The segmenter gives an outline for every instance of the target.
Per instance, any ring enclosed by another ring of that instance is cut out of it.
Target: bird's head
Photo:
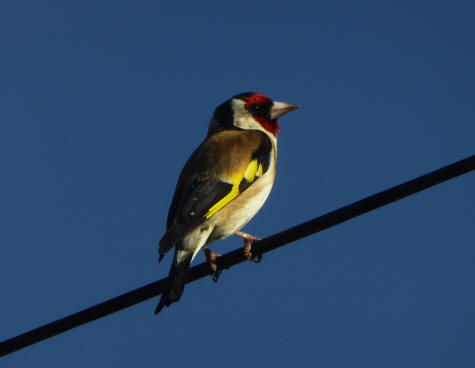
[[[298,108],[300,106],[281,102],[273,101],[263,94],[250,92],[246,92],[234,96],[229,100],[217,107],[210,125],[209,134],[222,130],[230,129],[259,130],[269,133],[276,137],[280,131],[280,127],[277,119],[285,114]]]

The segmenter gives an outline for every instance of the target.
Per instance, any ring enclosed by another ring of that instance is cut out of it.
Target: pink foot
[[[216,259],[222,255],[220,254],[212,251],[206,248],[204,250],[208,264],[212,272],[212,277],[214,282],[217,282],[222,271],[218,269],[218,267],[216,263]]]
[[[258,263],[262,260],[262,255],[253,256],[251,250],[253,243],[253,242],[261,240],[261,238],[256,237],[252,235],[239,231],[237,231],[234,233],[238,236],[242,237],[244,240],[244,255],[248,260],[253,262]]]

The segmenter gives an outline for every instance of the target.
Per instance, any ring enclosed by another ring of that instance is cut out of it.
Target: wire
[[[467,158],[391,188],[368,197],[276,234],[259,241],[258,246],[253,247],[252,251],[254,256],[261,255],[289,243],[324,230],[383,206],[469,172],[475,169],[475,154]],[[0,343],[0,357],[16,351],[79,326],[124,309],[161,294],[166,286],[166,278],[134,290],[66,317],[24,333]],[[216,262],[219,269],[227,269],[246,260],[243,253],[243,248],[239,248],[218,258]],[[207,263],[202,263],[190,269],[187,284],[212,274]]]

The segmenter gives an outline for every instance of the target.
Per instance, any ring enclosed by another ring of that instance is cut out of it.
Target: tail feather
[[[181,250],[175,250],[173,265],[171,266],[168,278],[168,283],[166,288],[162,295],[154,314],[158,314],[165,306],[167,307],[171,304],[178,301],[181,297],[183,292],[185,283],[188,275],[188,271],[193,257],[193,252],[189,252]]]

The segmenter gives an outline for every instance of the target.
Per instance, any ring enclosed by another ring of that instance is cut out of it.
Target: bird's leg
[[[204,249],[204,250],[207,261],[210,268],[213,273],[212,277],[214,282],[217,282],[221,273],[221,269],[220,271],[216,263],[216,259],[221,256],[221,254],[214,252],[207,248]]]
[[[253,242],[261,240],[261,238],[256,237],[252,235],[239,231],[236,231],[235,234],[240,237],[244,238],[244,255],[248,260],[253,262],[258,263],[262,260],[262,255],[253,256],[251,252],[251,247],[252,249]]]

